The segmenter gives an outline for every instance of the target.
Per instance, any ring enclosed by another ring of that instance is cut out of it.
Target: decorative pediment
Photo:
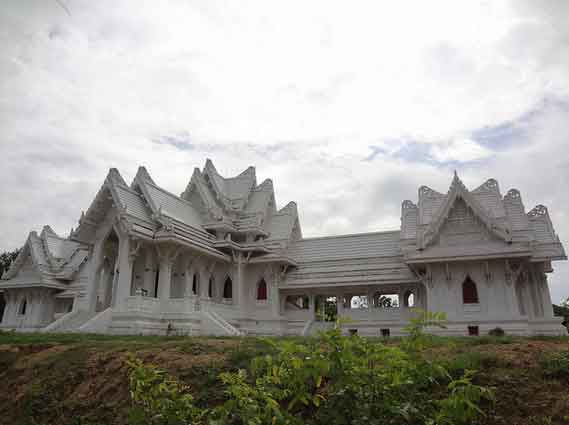
[[[436,239],[439,235],[442,227],[448,219],[457,201],[462,200],[473,213],[480,222],[485,226],[488,231],[507,243],[511,243],[511,231],[507,227],[499,225],[493,216],[483,209],[474,197],[468,190],[455,172],[454,177],[446,198],[437,212],[436,212],[431,221],[421,235],[418,245],[420,249],[424,249]],[[486,184],[492,180],[489,180]]]

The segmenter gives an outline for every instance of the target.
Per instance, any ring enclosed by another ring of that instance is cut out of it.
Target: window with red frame
[[[463,304],[475,304],[479,303],[478,293],[477,292],[477,288],[475,282],[468,276],[464,282],[462,286],[463,294]]]
[[[257,300],[266,300],[267,298],[267,285],[264,279],[260,279],[262,280],[258,283],[257,290]]]

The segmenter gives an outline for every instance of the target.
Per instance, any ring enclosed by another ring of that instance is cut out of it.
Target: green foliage
[[[569,351],[561,351],[563,352],[550,353],[546,355],[541,359],[540,364],[544,372],[545,376],[552,378],[561,379],[569,379]]]
[[[496,354],[492,353],[476,351],[467,351],[453,356],[447,360],[443,360],[442,363],[447,371],[453,376],[459,376],[465,373],[469,370],[478,370],[483,368],[485,369],[497,366],[498,364],[498,358]]]
[[[472,383],[473,371],[466,371],[462,378],[451,381],[448,385],[448,389],[450,393],[446,398],[437,402],[440,408],[433,423],[439,425],[454,425],[469,424],[479,416],[485,415],[480,406],[481,402],[486,401],[494,401],[494,395],[491,389],[481,386]]]
[[[418,308],[414,308],[410,310],[414,315],[410,320],[408,325],[403,330],[409,335],[404,341],[404,347],[409,351],[414,351],[419,352],[429,345],[431,337],[424,332],[426,328],[431,327],[446,328],[446,314],[443,312],[431,312]]]
[[[488,335],[495,337],[501,337],[505,336],[505,332],[502,328],[498,327],[491,329],[488,333]]]
[[[355,335],[350,337],[342,335],[341,319],[335,327],[309,339],[262,339],[264,354],[251,359],[246,369],[220,373],[219,377],[224,387],[225,400],[215,407],[196,407],[187,387],[166,377],[163,371],[133,358],[129,359],[131,395],[136,406],[131,413],[131,423],[136,424],[175,424],[198,423],[238,425],[277,425],[324,424],[328,425],[421,424],[439,424],[444,425],[468,423],[482,414],[480,403],[492,399],[492,390],[473,384],[474,371],[466,370],[453,380],[443,363],[427,361],[419,354],[428,338],[424,331],[429,326],[444,326],[445,315],[418,310],[407,329],[409,335],[398,347]]]
[[[0,276],[2,276],[3,272],[8,270],[10,266],[10,265],[15,259],[19,253],[20,249],[17,249],[13,251],[7,251],[0,254]]]
[[[139,359],[132,357],[126,361],[129,368],[129,378],[130,394],[135,406],[129,413],[129,420],[130,424],[149,425],[172,425],[201,424],[205,412],[195,407],[188,387],[168,377],[163,370],[151,365],[146,365]]]

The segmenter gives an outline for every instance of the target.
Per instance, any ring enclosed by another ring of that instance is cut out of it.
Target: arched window
[[[19,312],[20,315],[24,315],[26,314],[27,306],[27,301],[25,298],[21,303],[20,305]]]
[[[198,273],[194,273],[193,277],[192,286],[192,294],[197,295],[199,290],[199,278]]]
[[[479,303],[479,301],[476,284],[468,275],[463,283],[462,287],[463,293],[463,304],[475,304]]]
[[[259,282],[257,286],[257,295],[256,299],[259,300],[267,300],[267,285],[263,277]]]
[[[208,291],[208,297],[211,298],[213,297],[214,279],[212,275],[209,280]]]
[[[414,307],[415,305],[415,296],[412,290],[407,290],[404,295],[404,303],[405,307]]]
[[[225,281],[223,291],[223,298],[227,299],[231,299],[232,297],[232,281],[230,277],[226,277],[228,278]]]

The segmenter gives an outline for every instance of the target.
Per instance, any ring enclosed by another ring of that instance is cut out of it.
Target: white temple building
[[[3,303],[0,307],[2,329],[93,332],[116,334],[247,335],[308,335],[328,326],[336,314],[351,319],[344,326],[346,332],[372,336],[401,335],[414,307],[447,313],[448,327],[434,332],[451,335],[485,334],[498,326],[508,334],[565,334],[560,318],[554,317],[546,274],[553,272],[552,261],[567,258],[545,207],[540,204],[526,213],[519,190],[511,189],[503,197],[496,181],[492,178],[473,190],[467,189],[456,174],[446,194],[423,186],[418,189],[418,203],[407,200],[402,203],[400,230],[303,239],[295,202],[277,208],[271,179],[258,184],[253,166],[231,179],[222,177],[208,159],[203,170],[196,168],[184,192],[179,197],[158,186],[142,166],[129,186],[116,169],[111,169],[91,205],[79,220],[79,226],[64,239],[46,225],[40,234],[32,230],[19,254],[0,281]]]

